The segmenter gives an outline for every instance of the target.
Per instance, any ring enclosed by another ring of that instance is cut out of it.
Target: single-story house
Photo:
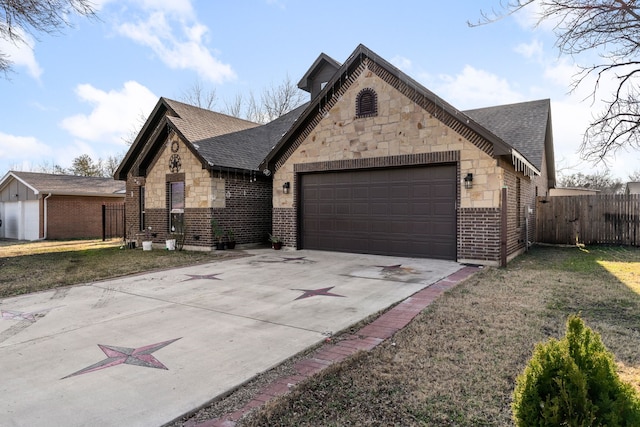
[[[210,250],[215,243],[210,224],[213,218],[223,229],[232,229],[239,244],[263,242],[269,232],[283,239],[285,246],[296,248],[437,258],[492,265],[502,264],[524,251],[528,242],[533,240],[535,196],[547,196],[550,188],[556,187],[550,103],[549,99],[463,111],[457,109],[361,44],[343,64],[322,53],[297,85],[310,94],[309,102],[268,124],[260,125],[161,98],[116,172],[115,178],[126,182],[127,228],[156,230],[156,243],[161,243],[178,219],[185,223],[185,246]]]
[[[625,193],[629,195],[632,194],[640,194],[640,182],[628,182],[626,185]]]
[[[95,238],[102,236],[102,204],[124,203],[124,183],[108,178],[74,176],[15,171],[9,171],[0,181],[0,238],[27,240],[50,239]]]

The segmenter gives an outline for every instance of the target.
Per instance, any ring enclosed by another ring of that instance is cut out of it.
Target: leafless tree
[[[604,95],[605,108],[594,115],[593,119],[585,133],[581,148],[582,158],[598,163],[621,148],[640,148],[640,92],[638,86],[640,75],[640,3],[635,0],[511,0],[500,3],[500,12],[483,13],[479,22],[468,24],[473,26],[491,23],[534,4],[539,6],[538,24],[548,22],[553,24],[556,37],[556,45],[561,54],[576,56],[586,52],[599,52],[601,60],[597,63],[583,66],[572,82],[572,90],[585,83],[589,77],[595,77],[595,82],[591,95],[594,101],[598,98],[601,83],[610,80],[617,82],[613,93]]]
[[[215,89],[208,89],[203,86],[202,82],[198,79],[193,83],[191,87],[184,92],[181,98],[182,101],[191,105],[210,110],[215,106],[217,98]]]
[[[630,182],[640,182],[640,170],[635,170],[634,172],[630,173],[628,177]]]
[[[232,101],[225,101],[224,103],[225,105],[222,112],[228,115],[235,117],[241,117],[243,108],[243,98],[241,94],[237,94]]]
[[[37,39],[37,33],[45,33],[50,34],[59,32],[64,28],[70,26],[69,16],[74,13],[84,16],[94,16],[94,9],[90,0],[0,0],[0,38],[16,44],[25,44],[24,34],[30,34]],[[12,63],[9,57],[0,51],[0,71],[6,73],[11,70]]]
[[[37,166],[32,168],[33,172],[53,174],[63,175],[68,173],[64,168],[57,164],[52,161],[43,161]]]
[[[269,122],[263,107],[261,103],[257,101],[255,96],[253,92],[250,92],[248,100],[245,107],[244,118],[250,121],[258,123],[265,123]]]
[[[132,126],[127,134],[121,138],[128,146],[132,145],[145,123],[146,123],[147,117],[141,110],[136,121]]]
[[[288,76],[278,85],[272,85],[262,90],[261,94],[258,98],[252,90],[247,97],[240,94],[236,95],[232,101],[225,101],[222,112],[229,115],[258,123],[267,123],[287,113],[301,104],[305,99],[305,95]],[[181,100],[185,103],[212,110],[217,100],[215,89],[207,89],[200,81],[196,81],[188,90],[183,93]],[[135,140],[135,135],[132,136],[131,141]]]
[[[300,105],[305,99],[303,93],[287,75],[285,79],[280,85],[267,88],[263,91],[261,99],[267,121],[271,121],[287,113]]]
[[[112,155],[108,156],[105,160],[100,159],[98,163],[102,165],[101,172],[103,177],[113,177],[124,156],[124,152],[120,154]]]
[[[272,85],[264,89],[258,99],[253,92],[249,92],[249,96],[245,98],[241,95],[237,95],[231,103],[225,101],[225,113],[236,117],[240,117],[258,123],[267,123],[285,114],[294,109],[303,103],[305,99],[305,95],[295,84],[288,75],[279,85]]]
[[[609,171],[602,172],[597,172],[590,174],[576,173],[569,175],[561,176],[559,180],[559,187],[570,188],[588,188],[598,190],[605,194],[620,194],[624,189],[624,184],[620,179],[612,177]]]

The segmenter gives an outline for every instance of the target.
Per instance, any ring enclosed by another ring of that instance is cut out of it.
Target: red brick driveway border
[[[306,358],[299,361],[294,367],[296,374],[281,378],[266,386],[256,394],[252,400],[239,410],[218,418],[198,423],[194,421],[187,421],[184,425],[190,427],[234,427],[239,419],[253,409],[261,406],[270,400],[285,394],[299,383],[321,371],[331,364],[341,361],[358,352],[371,350],[403,328],[416,316],[442,294],[477,272],[480,268],[472,266],[466,266],[460,270],[414,294],[380,316],[354,334],[341,336],[341,340],[333,343],[329,340]]]

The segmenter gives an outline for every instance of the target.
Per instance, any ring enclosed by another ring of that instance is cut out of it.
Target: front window
[[[141,185],[140,190],[140,195],[139,206],[140,218],[139,222],[140,226],[140,231],[146,230],[145,229],[145,187]]]
[[[182,227],[185,203],[185,187],[184,182],[171,182],[170,184],[169,204],[170,202],[169,210],[170,214],[169,227],[169,231],[174,232],[180,232]]]

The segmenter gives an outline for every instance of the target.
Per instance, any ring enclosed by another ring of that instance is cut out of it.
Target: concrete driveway
[[[0,302],[0,396],[0,424],[4,426],[62,425],[69,426],[104,425],[130,425],[159,426],[171,421],[303,350],[459,270],[462,266],[454,262],[312,251],[276,251],[268,250],[248,250],[249,257],[122,278],[5,299]]]

